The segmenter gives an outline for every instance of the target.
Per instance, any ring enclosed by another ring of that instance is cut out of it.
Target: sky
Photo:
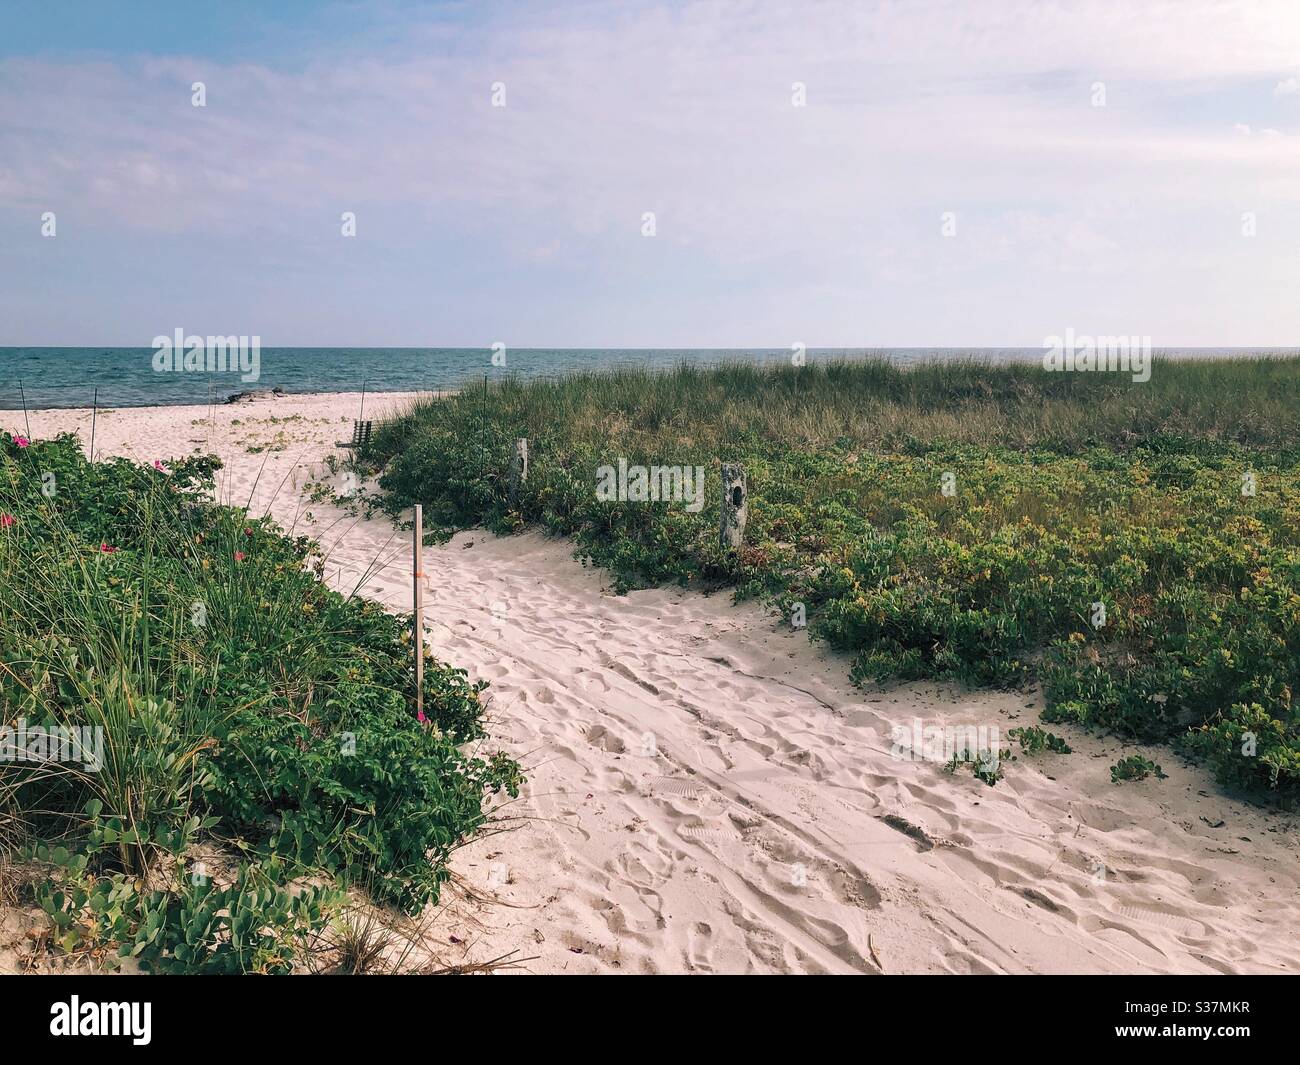
[[[1300,4],[1294,0],[988,0],[534,3],[70,3],[3,0],[0,4],[0,345],[146,346],[160,333],[258,334],[264,346],[751,347],[1038,346],[1053,333],[1148,335],[1156,347],[1300,345]],[[194,82],[203,82],[206,106],[194,106]]]

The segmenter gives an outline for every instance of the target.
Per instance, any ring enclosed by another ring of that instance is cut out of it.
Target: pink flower
[[[14,436],[13,440],[17,447],[22,448],[26,448],[31,442],[28,438],[21,436]]]
[[[100,549],[101,553],[113,553],[117,551],[117,547],[109,545],[106,543],[101,543]]]
[[[243,530],[245,537],[253,537],[253,530],[250,528],[246,528]]]
[[[155,459],[153,465],[156,470],[163,471],[164,467],[163,463],[159,460]]]
[[[235,551],[233,555],[235,562],[242,562],[246,557],[245,553],[240,551]]]
[[[0,515],[0,527],[7,528],[15,524],[17,519],[12,514],[5,513]]]
[[[425,723],[427,719],[422,709],[417,712],[417,720],[421,723]]]

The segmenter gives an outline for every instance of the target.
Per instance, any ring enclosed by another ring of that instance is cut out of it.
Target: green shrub
[[[161,843],[198,817],[205,830],[235,841],[248,866],[242,887],[216,907],[237,904],[276,868],[280,879],[319,872],[346,884],[361,883],[379,899],[413,910],[436,899],[451,851],[483,826],[492,794],[518,792],[519,767],[500,754],[470,755],[464,745],[481,737],[481,685],[427,655],[422,698],[427,721],[415,720],[408,618],[391,616],[374,604],[331,591],[319,581],[320,559],[310,540],[283,536],[272,522],[208,502],[216,460],[191,460],[156,469],[121,461],[89,464],[73,436],[25,445],[0,437],[0,564],[0,698],[5,724],[93,727],[104,737],[102,766],[0,763],[0,825],[16,818],[37,840],[64,841],[74,855],[86,835],[84,804],[93,798],[109,820],[134,827],[117,834],[96,875],[133,882],[169,853]],[[132,902],[207,913],[216,895]],[[274,912],[293,923],[302,915],[276,897]]]
[[[1072,749],[1064,739],[1038,726],[1028,726],[1010,729],[1008,734],[1010,738],[1017,740],[1021,748],[1027,753],[1040,753],[1046,750],[1055,753],[1067,754],[1072,753]]]
[[[1144,779],[1153,774],[1159,779],[1165,779],[1166,775],[1160,765],[1140,755],[1132,755],[1122,759],[1110,768],[1112,783],[1119,783],[1123,781],[1136,781]]]
[[[63,846],[37,845],[31,855],[52,868],[50,877],[36,884],[36,901],[53,925],[57,944],[67,953],[86,952],[113,968],[130,957],[150,972],[227,975],[252,973],[283,974],[292,971],[294,962],[345,899],[344,892],[314,885],[284,886],[282,865],[276,861],[241,864],[235,883],[219,889],[209,876],[194,871],[184,860],[185,847],[202,823],[195,817],[180,831],[158,836],[168,859],[163,869],[152,874],[162,885],[149,889],[140,878],[122,873],[97,871],[102,853],[113,851],[120,842],[139,844],[138,832],[117,819],[102,819],[97,800],[88,805],[89,825],[82,847],[73,853]]]
[[[1258,704],[1235,704],[1186,736],[1185,745],[1190,752],[1204,759],[1215,771],[1220,780],[1245,789],[1276,788],[1281,781],[1300,779],[1300,713],[1293,712],[1288,721],[1279,720]]]

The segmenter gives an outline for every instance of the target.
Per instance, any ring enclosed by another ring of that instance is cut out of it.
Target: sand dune
[[[1076,752],[1019,757],[995,786],[890,754],[893,724],[1021,726],[1036,723],[1040,697],[917,684],[873,693],[849,685],[847,665],[753,604],[673,588],[609,595],[603,575],[572,560],[572,546],[531,533],[507,539],[474,530],[425,552],[427,633],[438,656],[490,681],[490,740],[524,762],[530,779],[522,798],[500,813],[511,831],[482,838],[460,852],[454,866],[492,905],[449,902],[437,919],[452,952],[474,961],[516,951],[538,972],[1300,972],[1300,884],[1295,818],[1224,798],[1204,771],[1183,765],[1170,750],[1137,748],[1059,728]],[[404,610],[411,608],[409,534],[308,498],[311,482],[341,483],[323,462],[349,430],[358,395],[288,397],[229,406],[142,408],[100,412],[95,451],[151,461],[209,450],[224,458],[221,497],[322,540],[330,582]],[[1169,779],[1112,785],[1107,766],[1134,749],[1162,762]],[[39,438],[73,428],[89,439],[88,411],[33,411],[30,431]],[[375,418],[409,396],[367,396],[367,413]],[[22,412],[3,411],[0,426],[23,430]]]

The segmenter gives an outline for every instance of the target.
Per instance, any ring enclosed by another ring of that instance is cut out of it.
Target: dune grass
[[[1150,382],[1135,384],[1126,374],[1048,373],[1034,365],[989,366],[972,362],[928,363],[904,370],[878,359],[792,366],[734,363],[708,368],[685,365],[668,372],[628,369],[526,381],[505,377],[489,384],[486,403],[490,426],[503,421],[533,441],[593,440],[665,453],[669,447],[699,447],[717,459],[752,437],[807,449],[840,445],[897,450],[919,442],[1065,450],[1096,443],[1130,444],[1136,436],[1165,435],[1269,447],[1300,446],[1300,370],[1295,359],[1259,358],[1156,361]],[[485,399],[477,385],[386,426],[380,453],[397,453],[403,441],[440,426],[474,430]]]
[[[37,893],[64,950],[108,961],[131,954],[155,968],[185,971],[283,971],[341,898],[337,890],[362,883],[376,899],[413,912],[437,897],[451,851],[483,825],[490,793],[518,788],[517,768],[503,757],[477,757],[469,747],[481,734],[479,690],[462,672],[429,660],[425,673],[426,724],[415,721],[408,620],[388,615],[377,605],[331,592],[310,570],[319,560],[312,542],[286,537],[270,522],[206,502],[217,460],[187,459],[157,470],[120,460],[90,464],[73,437],[31,442],[0,436],[0,726],[90,728],[103,747],[66,763],[11,757],[0,763],[0,844],[25,848],[49,869],[49,883]],[[232,868],[224,883],[195,856],[214,847]]]
[[[631,370],[527,382],[508,380],[421,405],[378,431],[368,459],[384,467],[381,485],[392,509],[418,502],[447,529],[482,523],[506,532],[533,523],[576,539],[583,557],[609,568],[622,589],[679,580],[734,585],[742,594],[766,596],[789,616],[805,615],[811,633],[853,654],[856,679],[943,677],[988,684],[1046,683],[1050,720],[1067,719],[1147,740],[1174,740],[1210,762],[1224,783],[1292,792],[1300,782],[1300,726],[1295,695],[1300,677],[1300,359],[1157,361],[1146,384],[1115,373],[1048,373],[1038,367],[947,363],[902,370],[874,361],[793,367],[734,365],[656,373]],[[704,466],[707,505],[693,514],[680,503],[602,502],[596,496],[597,469],[623,459],[630,464]],[[719,465],[721,461],[742,463],[749,477],[749,523],[743,548],[729,553],[718,544]],[[530,439],[531,476],[516,500],[508,496],[508,463],[516,437]]]

